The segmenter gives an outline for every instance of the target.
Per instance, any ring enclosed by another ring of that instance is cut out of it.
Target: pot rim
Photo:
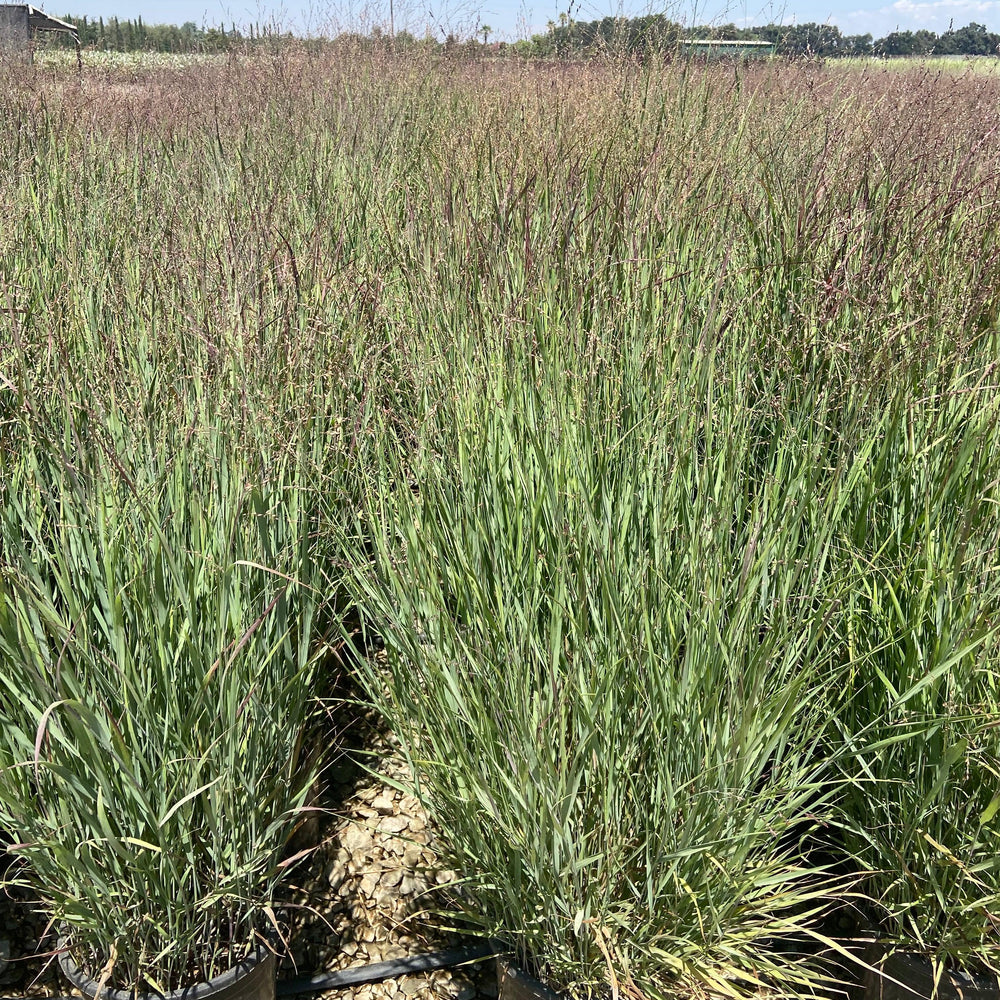
[[[101,1000],[204,1000],[248,975],[274,957],[275,952],[258,942],[243,960],[209,980],[163,994],[154,992],[105,988],[100,991]],[[63,972],[73,985],[87,998],[94,999],[97,993],[97,981],[92,978],[77,965],[71,955],[68,936],[61,936],[58,941],[59,962]]]
[[[523,968],[512,954],[497,954],[496,959],[498,977],[501,981],[508,977],[516,983],[533,990],[539,997],[543,997],[547,1000],[562,1000],[562,996],[546,984],[537,979]]]
[[[927,979],[933,978],[933,963],[931,958],[920,952],[896,946],[879,949],[881,954],[871,956],[870,964],[877,976],[893,981],[906,975],[917,975]],[[963,992],[973,991],[996,996],[1000,990],[1000,976],[987,970],[945,966],[942,975],[942,985],[947,984]]]

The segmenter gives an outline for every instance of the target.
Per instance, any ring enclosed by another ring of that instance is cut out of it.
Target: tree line
[[[233,25],[228,28],[223,24],[211,27],[200,27],[193,22],[187,22],[181,25],[162,24],[146,25],[140,16],[136,19],[102,18],[90,19],[86,16],[63,15],[62,19],[74,25],[78,33],[81,46],[91,49],[125,52],[150,51],[171,53],[222,52],[291,37],[270,25],[253,24],[242,30]],[[51,45],[67,46],[74,44],[66,35],[54,34],[45,41]]]
[[[481,44],[470,38],[460,47],[512,53],[529,57],[563,57],[592,55],[602,51],[630,55],[672,51],[680,41],[698,39],[765,41],[773,43],[778,54],[795,57],[887,56],[938,55],[980,56],[1000,54],[1000,36],[977,22],[938,34],[928,30],[896,31],[876,40],[870,34],[844,35],[836,25],[809,23],[793,25],[769,24],[742,29],[735,25],[684,27],[660,14],[625,19],[609,17],[588,22],[574,21],[563,14],[558,22],[550,22],[545,33],[511,44],[488,45],[489,28],[480,28]],[[198,27],[193,21],[178,25],[145,25],[141,18],[124,20],[67,16],[63,18],[77,27],[81,44],[90,49],[119,51],[196,52],[223,52],[292,38],[271,25]],[[398,47],[413,45],[450,50],[459,42],[453,35],[440,43],[429,37],[419,41],[406,32],[399,32],[391,42]],[[378,28],[369,38],[354,37],[362,44],[385,45],[390,39]],[[63,36],[55,36],[49,44],[73,44]]]
[[[633,18],[608,18],[587,22],[574,22],[563,15],[558,22],[549,22],[547,33],[533,36],[530,41],[516,44],[525,54],[566,55],[606,50],[637,54],[670,50],[683,40],[767,41],[773,43],[778,55],[815,57],[864,56],[948,55],[975,56],[1000,54],[1000,35],[975,22],[940,34],[927,30],[893,32],[877,40],[870,34],[844,35],[836,25],[811,23],[788,25],[769,24],[739,29],[735,24],[686,28],[660,14]]]

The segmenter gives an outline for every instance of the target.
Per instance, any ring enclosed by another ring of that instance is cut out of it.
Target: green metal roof
[[[706,39],[681,39],[679,44],[691,46],[699,46],[712,47],[719,46],[742,47],[774,47],[775,43],[767,41],[753,40]]]

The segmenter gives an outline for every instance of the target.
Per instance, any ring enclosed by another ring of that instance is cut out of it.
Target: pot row
[[[847,1000],[999,1000],[1000,982],[996,977],[969,974],[956,970],[943,969],[937,982],[931,962],[919,955],[901,952],[887,954],[875,944],[862,947],[856,956],[857,963],[840,990],[829,991],[831,996],[840,996]],[[276,959],[274,951],[259,945],[250,956],[238,965],[210,981],[167,994],[162,1000],[276,1000]],[[499,1000],[565,1000],[561,996],[504,955],[496,957]],[[139,1000],[129,991],[103,989],[101,983],[78,968],[66,948],[60,953],[60,964],[69,981],[89,1000]],[[370,981],[384,972],[386,977],[412,971],[405,961],[380,963],[385,968],[350,970],[358,981]],[[468,960],[468,956],[454,953],[455,960]],[[322,988],[327,988],[321,977],[314,982]]]

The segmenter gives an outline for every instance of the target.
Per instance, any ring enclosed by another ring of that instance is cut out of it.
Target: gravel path
[[[288,911],[296,923],[293,928],[292,958],[302,973],[345,969],[469,943],[467,939],[438,930],[428,912],[446,906],[443,891],[456,877],[455,873],[441,870],[436,863],[433,831],[418,800],[396,789],[390,781],[406,787],[410,776],[402,762],[387,751],[377,777],[351,772],[350,764],[332,776],[341,778],[342,803],[324,829],[321,843],[300,879],[304,889],[294,900],[307,908]],[[462,969],[437,971],[322,994],[329,1000],[405,1000],[416,997],[434,1000],[490,1000],[498,996],[493,963],[484,961]]]

